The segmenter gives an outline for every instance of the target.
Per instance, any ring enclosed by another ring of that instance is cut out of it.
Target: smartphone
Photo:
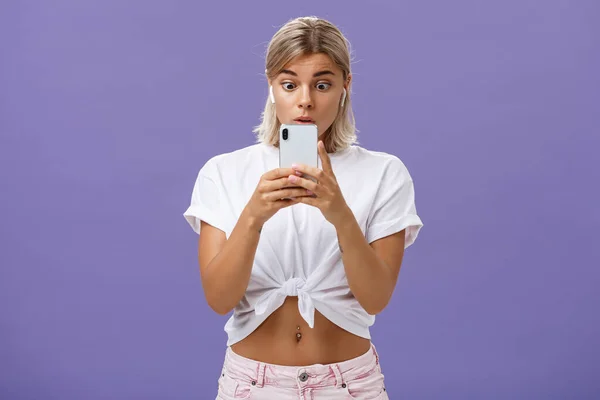
[[[317,168],[318,166],[318,129],[316,124],[281,124],[279,131],[279,165],[283,168],[291,168],[292,164],[302,164]],[[305,175],[303,176],[316,182],[316,178]]]

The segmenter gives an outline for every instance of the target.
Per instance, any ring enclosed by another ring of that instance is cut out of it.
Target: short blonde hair
[[[332,60],[343,72],[343,78],[345,82],[351,71],[350,44],[339,29],[327,20],[315,17],[299,17],[289,21],[276,32],[268,46],[266,56],[266,68],[265,73],[268,79],[273,79],[296,57],[309,54],[322,53],[328,55]],[[344,104],[340,109],[334,121],[326,133],[324,140],[326,148],[333,152],[345,149],[354,143],[358,143],[356,133],[355,120],[351,105],[350,82]],[[258,136],[256,141],[277,146],[279,142],[279,128],[281,124],[277,118],[275,107],[267,96],[265,108],[261,115],[261,123],[252,130]]]

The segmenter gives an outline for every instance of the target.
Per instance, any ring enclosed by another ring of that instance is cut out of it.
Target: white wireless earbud
[[[347,93],[345,88],[344,87],[343,92],[341,103],[341,107],[345,106],[344,105]]]
[[[273,104],[275,103],[275,99],[273,93],[273,88],[271,85],[269,89],[271,102]]]

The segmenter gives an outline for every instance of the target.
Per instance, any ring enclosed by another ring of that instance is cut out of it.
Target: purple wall
[[[418,211],[426,224],[416,244],[407,252],[395,296],[373,329],[392,399],[584,399],[600,397],[600,324],[599,167],[592,160],[600,146],[600,38],[598,1],[381,1],[362,3],[307,1],[296,4],[283,2],[116,1],[5,1],[0,6],[0,235],[0,399],[213,399],[225,348],[225,319],[211,312],[203,298],[196,258],[196,237],[183,218],[197,171],[210,156],[252,144],[252,131],[268,93],[263,74],[265,45],[278,26],[294,16],[315,14],[330,19],[346,33],[355,50],[353,98],[362,146],[394,153],[404,161],[415,179]]]

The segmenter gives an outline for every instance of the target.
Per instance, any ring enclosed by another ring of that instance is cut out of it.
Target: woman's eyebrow
[[[323,70],[325,71],[321,71],[314,74],[313,77],[317,77],[325,75],[331,75],[335,76],[335,74],[333,72],[328,70]]]
[[[323,70],[325,71],[320,71],[313,74],[313,77],[317,77],[325,75],[335,75],[332,71],[328,70]],[[298,76],[294,71],[288,70],[282,70],[281,73],[291,75],[296,77]]]

